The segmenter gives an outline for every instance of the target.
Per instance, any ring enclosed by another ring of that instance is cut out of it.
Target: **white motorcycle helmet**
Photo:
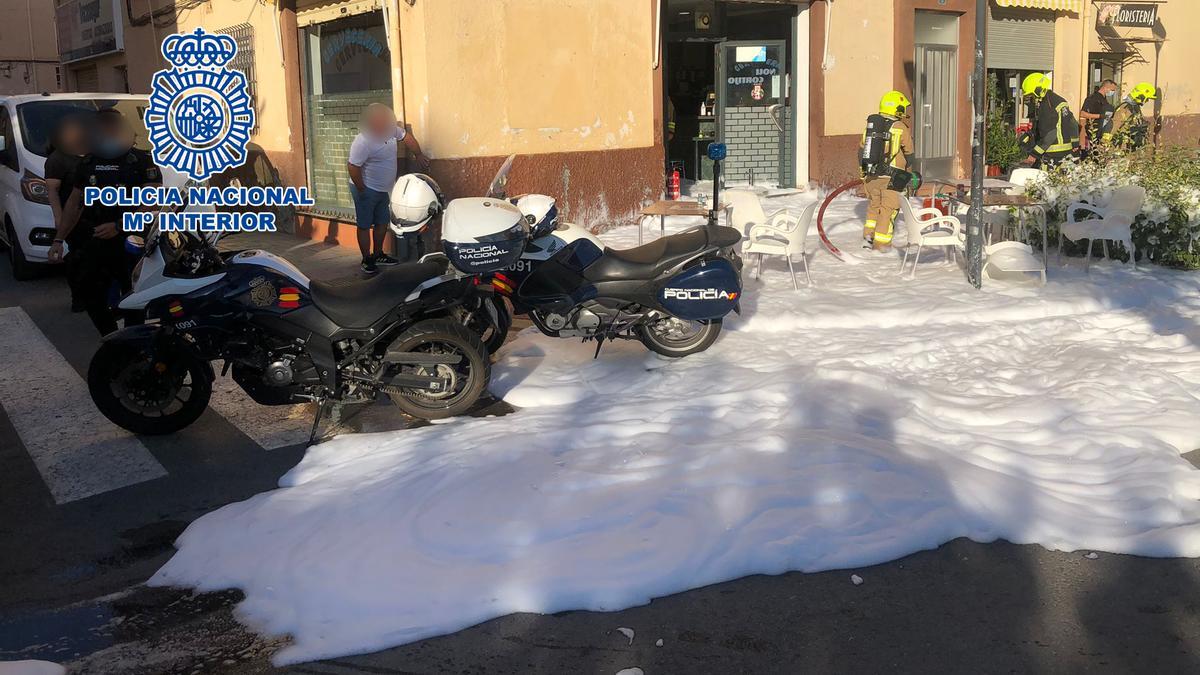
[[[392,189],[390,196],[391,229],[395,234],[400,235],[419,231],[427,225],[431,219],[440,213],[444,206],[444,196],[437,183],[429,176],[418,173],[412,173],[400,177]]]

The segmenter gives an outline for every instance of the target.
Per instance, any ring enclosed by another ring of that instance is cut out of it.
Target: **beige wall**
[[[892,0],[841,0],[831,4],[831,25],[825,74],[825,108],[824,113],[825,135],[832,136],[853,134],[860,135],[866,114],[877,109],[880,95],[893,88],[893,50],[894,33]],[[814,67],[821,68],[820,57],[814,53]],[[810,27],[814,31],[824,31],[824,23]]]
[[[432,157],[453,158],[648,147],[656,141],[653,58],[654,30],[653,1],[641,0],[441,0],[437,2],[399,3],[401,56],[403,67],[403,113]]]
[[[1200,25],[1200,0],[1173,0],[1159,6],[1159,17],[1167,37],[1156,59],[1155,45],[1101,41],[1095,26],[1096,8],[1090,3],[1084,3],[1085,16],[1062,13],[1056,23],[1055,90],[1077,106],[1085,94],[1087,52],[1129,51],[1132,57],[1125,62],[1122,86],[1123,93],[1141,81],[1154,83],[1156,60],[1159,68],[1158,84],[1163,90],[1161,114],[1171,116],[1200,114],[1200,38],[1195,34]],[[1117,32],[1123,36],[1148,38],[1153,36],[1151,29],[1117,28]],[[1086,38],[1086,49],[1081,46]]]
[[[303,158],[303,130],[292,106],[301,106],[300,81],[291,70],[285,67],[284,44],[288,41],[294,44],[297,39],[294,26],[285,33],[279,22],[280,14],[273,4],[267,4],[216,0],[179,15],[178,32],[185,32],[201,27],[213,33],[243,23],[252,25],[255,54],[255,107],[257,128],[251,140],[266,151],[287,184],[303,184],[305,180]],[[294,54],[289,54],[293,68],[295,60]]]
[[[51,0],[0,0],[0,94],[37,93],[45,91],[59,91],[55,70],[58,56],[54,22],[54,7]]]

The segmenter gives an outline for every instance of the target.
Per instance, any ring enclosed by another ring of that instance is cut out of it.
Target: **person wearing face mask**
[[[50,253],[50,262],[62,261],[63,241],[69,244],[70,252],[66,259],[71,277],[75,280],[83,307],[102,336],[117,330],[117,317],[109,304],[109,291],[116,284],[123,294],[130,290],[131,283],[124,245],[126,235],[121,226],[124,208],[99,204],[83,205],[84,187],[135,187],[161,184],[161,175],[148,152],[134,147],[134,131],[119,110],[107,109],[96,112],[95,131],[90,144],[90,153],[81,159],[74,172],[73,188],[65,206]],[[126,324],[137,322],[137,317],[126,316]]]
[[[1112,133],[1112,121],[1115,108],[1113,102],[1118,90],[1118,85],[1112,79],[1105,79],[1093,93],[1086,98],[1081,108],[1079,116],[1083,122],[1083,136],[1082,141],[1085,149],[1091,149],[1111,141]]]

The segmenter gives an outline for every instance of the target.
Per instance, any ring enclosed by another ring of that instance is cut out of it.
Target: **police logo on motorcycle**
[[[738,292],[729,292],[723,289],[709,288],[698,288],[694,289],[682,288],[665,288],[663,291],[664,299],[673,299],[691,301],[723,300],[732,301],[736,300],[739,294]]]

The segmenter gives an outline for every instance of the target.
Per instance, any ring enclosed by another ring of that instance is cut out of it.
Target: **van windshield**
[[[51,99],[20,104],[17,108],[23,143],[28,152],[44,157],[48,156],[52,150],[51,141],[55,129],[63,118],[70,115],[110,108],[119,110],[129,121],[135,133],[135,147],[149,150],[148,134],[142,121],[144,112],[148,105],[146,101],[133,99]]]

